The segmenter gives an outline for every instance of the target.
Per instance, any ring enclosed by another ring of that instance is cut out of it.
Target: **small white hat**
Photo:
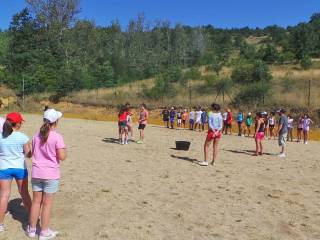
[[[45,111],[44,114],[43,118],[47,120],[51,123],[54,123],[55,122],[62,117],[62,113],[58,111],[57,111],[54,109],[49,109]]]

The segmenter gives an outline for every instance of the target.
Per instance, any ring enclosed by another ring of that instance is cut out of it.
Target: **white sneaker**
[[[32,230],[28,224],[27,229],[25,233],[27,237],[31,238],[35,238],[36,236],[36,229]]]
[[[124,143],[126,146],[128,143],[127,139]]]
[[[47,233],[44,235],[41,233],[39,237],[39,240],[47,240],[55,238],[58,234],[58,233],[59,232],[48,229]]]
[[[286,156],[286,154],[284,153],[282,153],[278,155],[278,157],[283,158],[287,157]]]
[[[307,145],[309,143],[307,141],[303,143]]]
[[[200,166],[208,166],[208,162],[206,161],[202,161],[198,163]]]
[[[4,232],[5,231],[5,227],[4,224],[0,224],[0,232]]]

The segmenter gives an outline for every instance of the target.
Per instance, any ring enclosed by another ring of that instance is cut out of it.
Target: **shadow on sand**
[[[254,150],[236,150],[226,149],[222,149],[222,150],[230,152],[237,154],[245,154],[251,156],[253,156],[255,152]],[[272,153],[268,153],[264,152],[263,155],[273,156],[276,155]]]
[[[22,200],[21,198],[17,198],[12,200],[8,203],[8,210],[10,214],[11,214],[13,219],[19,221],[24,231],[26,230],[28,221],[28,214],[26,210],[22,204]]]
[[[177,156],[172,154],[171,157],[177,159],[190,162],[195,163],[197,163],[200,162],[196,159],[191,158],[187,157],[183,157]]]
[[[102,141],[106,143],[117,144],[119,144],[119,139],[117,138],[104,138]]]

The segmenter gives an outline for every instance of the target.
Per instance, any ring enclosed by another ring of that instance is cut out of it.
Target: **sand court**
[[[68,158],[61,166],[62,172],[61,187],[55,198],[51,227],[61,232],[57,239],[153,239],[157,240],[204,239],[255,239],[259,240],[268,239],[320,239],[320,165],[319,161],[320,143],[311,141],[308,145],[288,142],[288,156],[284,160],[276,156],[280,150],[276,141],[269,140],[264,141],[266,155],[259,157],[252,157],[255,146],[254,139],[234,136],[223,136],[220,145],[219,158],[215,167],[201,167],[195,162],[203,160],[203,145],[206,133],[172,130],[150,125],[146,129],[146,143],[140,145],[132,142],[124,146],[117,143],[117,123],[72,119],[62,119],[58,129],[65,139],[68,149]],[[21,227],[25,216],[20,208],[16,186],[12,186],[11,213],[6,216],[5,223],[8,231],[0,235],[0,239],[26,239]],[[41,116],[26,115],[26,123],[21,130],[31,137],[40,126],[42,121]],[[176,140],[187,140],[192,142],[189,151],[178,151],[174,149]]]

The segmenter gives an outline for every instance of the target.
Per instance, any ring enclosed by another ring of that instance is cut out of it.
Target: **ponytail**
[[[40,136],[42,144],[45,144],[47,141],[49,134],[51,126],[50,122],[49,122],[46,120],[45,120],[43,125],[41,126],[40,131]]]
[[[3,125],[2,137],[5,138],[9,137],[12,133],[13,131],[13,127],[17,124],[13,123],[12,123],[7,119]]]

